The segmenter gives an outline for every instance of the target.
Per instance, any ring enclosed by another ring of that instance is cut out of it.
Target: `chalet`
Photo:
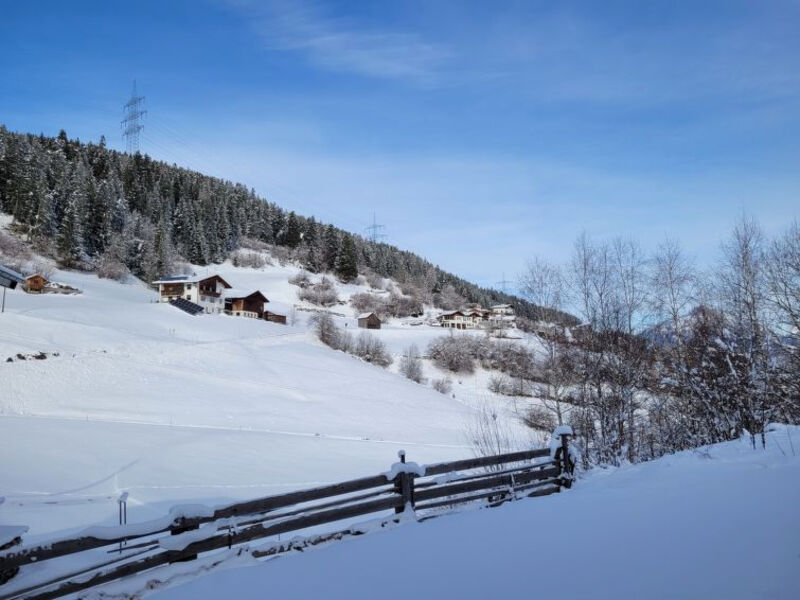
[[[265,310],[263,314],[263,318],[268,321],[286,325],[287,319],[286,315],[277,314],[267,310]]]
[[[218,275],[206,276],[198,276],[178,276],[152,282],[153,285],[159,285],[159,302],[169,302],[183,299],[202,307],[206,313],[221,313],[224,309],[224,303],[223,294],[225,289],[231,289],[231,285]]]
[[[264,314],[264,304],[269,300],[259,291],[246,292],[239,290],[229,289],[224,292],[224,301],[225,313],[234,316],[238,316],[254,318],[263,318]]]
[[[473,315],[467,316],[464,311],[458,310],[444,313],[437,318],[437,319],[442,327],[457,329],[474,329],[478,326]]]
[[[512,306],[508,304],[497,304],[490,307],[488,317],[489,324],[496,327],[501,327],[512,328],[516,327],[516,319],[514,310]]]
[[[499,304],[493,305],[490,309],[491,315],[500,316],[514,316],[514,311],[513,307],[509,304]]]
[[[38,273],[25,277],[24,289],[30,293],[41,293],[50,282],[42,275]]]
[[[379,317],[373,312],[369,312],[358,315],[358,328],[375,329],[380,329],[382,323]]]

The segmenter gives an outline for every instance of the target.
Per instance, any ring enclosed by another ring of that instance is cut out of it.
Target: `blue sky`
[[[229,0],[199,0],[183,2],[4,2],[0,23],[0,122],[14,130],[55,134],[61,128],[85,141],[105,135],[110,146],[123,148],[118,120],[135,77],[148,109],[141,149],[155,157],[244,183],[283,206],[361,232],[376,212],[392,243],[418,252],[442,266],[485,285],[516,276],[533,253],[564,261],[581,230],[599,238],[632,234],[650,248],[667,235],[679,239],[700,263],[711,264],[721,239],[743,211],[756,216],[768,232],[777,232],[800,214],[800,8],[799,2],[491,2],[332,2]]]

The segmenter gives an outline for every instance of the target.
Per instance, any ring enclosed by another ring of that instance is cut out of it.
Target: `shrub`
[[[384,317],[390,314],[385,300],[370,293],[359,293],[351,296],[351,304],[357,313],[374,312],[379,316]]]
[[[96,271],[98,277],[114,280],[120,282],[126,281],[130,272],[126,265],[116,258],[105,253],[98,261]]]
[[[269,251],[270,247],[268,244],[257,239],[249,237],[241,237],[239,243],[239,245],[241,248],[253,250],[260,252],[264,252]]]
[[[532,406],[527,412],[523,418],[524,423],[530,428],[549,432],[554,430],[556,423],[554,416],[550,411],[540,406]]]
[[[362,332],[357,339],[352,353],[369,362],[385,367],[391,364],[392,359],[383,341],[372,335],[366,332]]]
[[[380,290],[384,289],[384,278],[375,273],[369,273],[366,277],[366,283],[373,289]]]
[[[328,313],[318,313],[309,318],[309,323],[313,325],[317,336],[321,342],[335,349],[339,349],[341,344],[341,332],[334,322],[333,318]]]
[[[288,283],[304,288],[311,285],[310,277],[308,271],[302,270],[288,279]]]
[[[298,298],[309,302],[316,305],[328,307],[338,303],[338,297],[333,284],[329,279],[323,278],[321,282],[302,289],[298,294]]]
[[[400,372],[409,379],[418,383],[424,383],[422,364],[417,346],[412,344],[402,356],[400,364]]]
[[[232,264],[236,267],[261,269],[267,265],[267,260],[262,254],[255,252],[243,252],[240,250],[232,253],[231,258]]]
[[[445,377],[445,378],[436,379],[432,381],[432,387],[437,391],[443,394],[449,394],[452,390],[452,382],[449,378]]]
[[[436,366],[444,370],[448,370],[454,372],[462,372],[473,373],[475,368],[474,360],[470,351],[470,343],[467,336],[445,337],[434,340],[429,344],[428,353]]]

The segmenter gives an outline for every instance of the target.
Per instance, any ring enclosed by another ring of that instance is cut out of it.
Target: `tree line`
[[[241,246],[254,242],[284,249],[310,272],[330,272],[347,282],[361,273],[390,277],[422,301],[450,305],[463,301],[484,304],[513,303],[522,316],[535,316],[539,309],[526,301],[498,291],[480,287],[443,270],[418,255],[385,243],[376,243],[333,226],[285,210],[242,185],[211,177],[138,154],[130,155],[107,148],[103,139],[97,144],[70,139],[62,129],[57,138],[15,133],[0,125],[0,210],[13,216],[16,229],[27,236],[38,251],[57,260],[63,267],[93,270],[122,277],[128,272],[148,282],[173,273],[181,262],[202,265],[222,262]],[[556,314],[552,317],[570,321],[568,314]]]
[[[800,227],[796,222],[774,239],[768,239],[754,219],[743,217],[722,245],[718,262],[706,271],[699,269],[675,241],[666,240],[652,253],[647,254],[635,240],[619,238],[608,242],[594,240],[584,234],[576,240],[570,261],[558,265],[540,258],[531,260],[520,284],[530,302],[557,311],[569,307],[581,320],[581,326],[568,327],[555,323],[539,330],[545,346],[536,373],[546,411],[559,423],[570,423],[580,438],[586,464],[645,460],[670,452],[737,438],[747,431],[754,446],[765,443],[765,432],[770,423],[800,423]]]

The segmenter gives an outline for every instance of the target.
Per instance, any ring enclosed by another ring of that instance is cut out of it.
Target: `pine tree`
[[[66,267],[70,268],[75,267],[81,264],[83,256],[83,242],[80,228],[78,203],[80,199],[77,193],[73,193],[67,205],[65,213],[59,230],[57,247],[61,263]]]
[[[301,232],[299,222],[293,210],[289,214],[284,231],[282,236],[281,243],[293,249],[299,245],[301,241]]]
[[[325,230],[322,242],[321,263],[321,270],[328,271],[334,271],[339,250],[339,240],[336,230],[332,225],[328,225]]]
[[[336,261],[335,268],[336,275],[344,282],[353,281],[358,275],[356,249],[351,235],[345,232],[342,237],[342,241]]]

